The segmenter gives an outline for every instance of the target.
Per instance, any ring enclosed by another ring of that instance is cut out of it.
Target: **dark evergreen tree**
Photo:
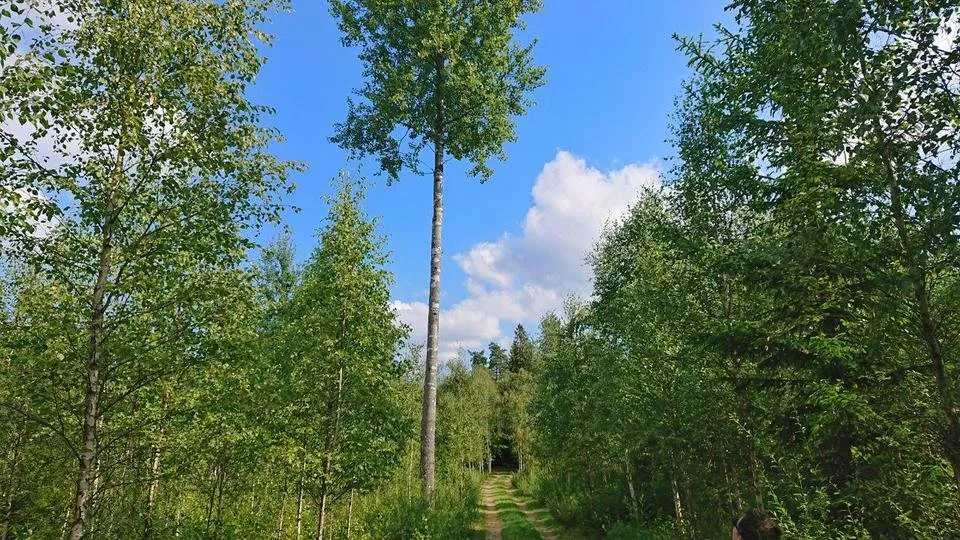
[[[517,373],[523,370],[529,371],[533,368],[535,348],[526,331],[522,325],[517,325],[514,338],[510,348],[509,356],[508,369],[512,372]]]
[[[480,367],[487,368],[488,366],[488,362],[485,351],[481,350],[477,351],[468,351],[470,359],[471,367],[476,368]]]
[[[509,368],[509,356],[506,350],[498,344],[493,342],[488,345],[489,357],[489,368],[495,379],[499,379]]]

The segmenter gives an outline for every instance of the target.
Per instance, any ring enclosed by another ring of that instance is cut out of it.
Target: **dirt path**
[[[501,540],[502,524],[499,519],[494,498],[494,484],[495,476],[490,476],[482,487],[483,511],[486,528],[487,538],[493,540]]]
[[[532,499],[522,496],[511,486],[512,474],[499,473],[489,476],[482,487],[482,512],[485,517],[487,539],[520,540],[535,539],[558,540],[557,533],[550,524],[551,519],[547,511],[538,507]]]
[[[523,513],[529,522],[533,525],[544,540],[557,540],[557,533],[548,525],[544,516],[545,511],[540,509],[539,514],[533,510],[528,506],[527,502],[522,499],[508,482],[508,492],[514,499],[517,505]]]

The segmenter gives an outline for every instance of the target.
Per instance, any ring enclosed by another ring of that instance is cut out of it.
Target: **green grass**
[[[569,530],[560,525],[550,511],[539,504],[535,499],[515,488],[511,488],[511,477],[506,475],[496,475],[489,479],[490,493],[496,511],[496,515],[501,525],[501,535],[504,540],[538,540],[542,538],[537,527],[548,530],[560,540],[582,540],[593,536],[582,531]],[[485,530],[486,507],[485,502],[481,501],[481,521],[476,529]],[[521,506],[525,507],[529,514],[524,512]]]
[[[572,529],[561,524],[550,510],[543,506],[526,491],[528,485],[514,477],[513,485],[515,497],[517,501],[523,504],[534,516],[539,525],[552,531],[559,540],[580,540],[597,537],[591,533],[584,529]]]
[[[507,489],[504,478],[494,482],[493,499],[497,511],[497,515],[502,525],[502,539],[507,540],[526,540],[542,538],[535,528],[528,520]]]

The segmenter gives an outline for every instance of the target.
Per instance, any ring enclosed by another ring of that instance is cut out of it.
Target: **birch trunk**
[[[324,536],[324,529],[326,521],[327,502],[328,498],[325,487],[320,491],[322,491],[317,503],[318,507],[318,515],[316,535],[316,540],[323,540]]]
[[[63,517],[61,527],[59,538],[65,538],[68,532],[68,528],[71,522],[71,518],[74,498],[71,492],[70,502],[66,506]]]
[[[159,485],[159,481],[161,448],[163,432],[161,431],[160,438],[154,448],[150,461],[151,479],[148,490],[147,505],[145,519],[144,539],[152,538],[153,534],[154,512]]]
[[[145,519],[144,539],[152,538],[156,500],[159,488],[160,478],[160,464],[162,447],[165,431],[165,423],[161,419],[161,424],[157,440],[153,450],[150,463],[151,479],[148,491],[147,505]],[[164,391],[163,412],[163,418],[165,418],[168,410],[170,398],[170,393],[168,389]]]
[[[947,429],[944,435],[944,450],[945,456],[951,465],[956,488],[960,493],[960,414],[951,392],[951,382],[944,366],[941,339],[932,311],[930,295],[927,284],[927,272],[920,248],[911,242],[905,219],[900,187],[896,172],[886,144],[884,144],[883,154],[890,198],[891,210],[901,245],[906,268],[915,272],[913,296],[916,302],[917,316],[921,325],[921,335],[930,357],[931,367],[944,415],[947,422]]]
[[[332,461],[339,430],[341,417],[342,398],[344,383],[344,369],[342,364],[338,371],[337,393],[335,399],[334,412],[334,424],[329,433],[325,451],[323,475],[320,488],[318,524],[316,539],[322,540],[324,535],[324,527],[326,518],[330,484],[330,475],[332,471]],[[341,338],[345,333],[345,318],[341,318]]]
[[[433,128],[434,146],[434,158],[433,209],[431,243],[431,253],[427,342],[421,434],[421,471],[424,494],[432,505],[435,486],[435,443],[436,421],[437,370],[439,348],[440,284],[442,246],[441,235],[443,215],[443,201],[442,196],[444,165],[444,122],[444,109],[442,91],[443,74],[445,59],[439,54],[435,60],[435,104],[436,108]]]
[[[629,452],[625,450],[624,464],[631,504],[631,508],[635,522],[639,522],[639,508],[634,483],[632,477],[632,466],[629,457]]]
[[[220,478],[217,495],[216,519],[215,522],[215,536],[220,537],[220,531],[223,521],[223,494],[225,487],[227,472],[225,466],[220,468],[221,473]]]
[[[676,479],[671,476],[671,486],[673,498],[677,528],[682,536],[686,536],[686,528],[681,499]]]
[[[25,426],[18,431],[17,436],[12,449],[13,454],[9,463],[7,484],[5,487],[5,494],[3,506],[3,521],[0,525],[0,540],[7,540],[12,536],[10,532],[12,528],[14,495],[18,487],[17,469],[20,451],[26,430]]]
[[[302,534],[303,512],[304,479],[305,469],[305,462],[306,458],[304,457],[302,461],[299,480],[297,507],[296,528],[296,540],[300,540]]]
[[[279,540],[283,537],[284,517],[285,513],[285,505],[287,490],[287,485],[285,481],[281,497],[279,518],[278,522],[276,539]]]
[[[122,175],[124,158],[123,139],[121,135],[110,181],[112,185],[107,186],[104,204],[104,215],[99,242],[97,272],[93,289],[90,310],[90,327],[88,339],[89,349],[86,369],[81,451],[73,505],[73,518],[69,536],[71,540],[81,540],[91,516],[94,484],[96,479],[95,469],[98,455],[97,426],[99,419],[100,394],[102,389],[101,373],[102,367],[102,345],[104,338],[105,297],[109,276],[112,270],[111,261],[115,220],[116,189]]]
[[[351,489],[348,509],[346,534],[347,540],[349,540],[351,536],[352,521],[352,517],[355,491]]]
[[[213,537],[217,535],[222,521],[222,497],[226,476],[226,469],[219,464],[216,464],[213,471],[214,480],[207,511],[205,530],[205,535],[210,537],[210,529],[211,525],[215,525]],[[214,516],[214,510],[216,510],[216,514]]]

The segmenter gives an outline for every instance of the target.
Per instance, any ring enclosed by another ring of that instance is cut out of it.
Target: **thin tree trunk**
[[[208,504],[204,537],[218,537],[222,523],[222,498],[226,477],[226,468],[219,464],[214,467],[213,487]],[[209,531],[212,524],[214,528],[212,535]]]
[[[355,494],[353,489],[351,489],[348,509],[347,524],[346,534],[347,540],[349,540],[351,536],[352,521],[352,517],[354,502],[354,496]]]
[[[101,373],[102,367],[102,345],[104,336],[105,295],[111,268],[111,258],[113,247],[113,234],[116,218],[115,214],[116,191],[122,172],[124,158],[123,139],[122,135],[119,140],[111,182],[115,185],[107,186],[104,204],[104,218],[98,252],[98,269],[93,289],[90,310],[89,353],[86,369],[86,383],[81,437],[82,441],[73,509],[73,522],[70,529],[70,540],[80,540],[91,517],[93,484],[96,479],[95,469],[98,456],[97,426],[99,419],[100,394],[102,389]]]
[[[686,536],[686,528],[682,505],[678,486],[675,478],[671,475],[671,486],[673,498],[677,528],[683,536]]]
[[[8,470],[8,477],[4,499],[3,516],[3,521],[0,525],[0,540],[8,540],[11,534],[13,515],[13,505],[15,493],[18,488],[17,468],[20,457],[20,452],[26,432],[26,423],[18,432],[12,449],[13,453],[10,460]]]
[[[71,492],[70,502],[66,506],[61,526],[60,536],[58,537],[62,539],[65,538],[68,532],[68,528],[71,522],[71,518],[73,503],[74,498]]]
[[[320,494],[318,505],[319,509],[317,535],[317,540],[323,540],[329,495],[330,477],[332,470],[332,459],[338,435],[341,416],[342,395],[344,384],[344,369],[342,363],[338,371],[337,393],[335,400],[334,424],[328,435],[325,452],[323,476],[321,479]],[[341,318],[341,338],[345,333],[345,318]]]
[[[299,482],[297,507],[296,528],[296,540],[301,540],[303,517],[303,504],[304,486],[305,464],[306,458],[304,455],[302,462],[300,473]]]
[[[316,540],[323,540],[324,536],[324,529],[326,522],[326,509],[328,499],[326,487],[325,486],[321,488],[321,494],[317,502],[318,508],[318,515],[316,535]]]
[[[953,400],[950,391],[950,383],[944,366],[941,346],[936,325],[931,312],[925,280],[921,278],[915,293],[919,309],[923,336],[930,354],[933,372],[941,402],[948,424],[944,444],[945,454],[953,469],[955,486],[960,493],[960,422],[956,404]]]
[[[681,474],[684,492],[687,502],[687,520],[690,524],[688,533],[688,537],[692,540],[695,538],[695,531],[700,530],[699,514],[690,489],[689,481],[685,474]]]
[[[219,537],[223,521],[222,516],[223,505],[222,502],[227,473],[226,467],[220,467],[220,474],[217,499],[217,504],[215,536]]]
[[[439,346],[440,288],[442,244],[441,235],[443,216],[443,200],[442,196],[444,165],[444,140],[445,126],[442,90],[444,63],[443,55],[437,55],[435,62],[435,117],[433,129],[434,145],[434,163],[433,210],[431,244],[431,253],[427,342],[421,433],[421,471],[424,493],[428,501],[432,504],[435,490],[435,452],[437,373]]]
[[[634,483],[632,477],[632,465],[629,458],[629,451],[625,450],[624,457],[624,464],[631,504],[632,513],[635,521],[639,523],[639,508]]]
[[[209,531],[212,517],[216,494],[217,485],[216,478],[217,475],[216,466],[214,466],[214,470],[212,471],[214,479],[207,507],[205,523],[205,536],[209,536]]]
[[[153,537],[153,531],[155,507],[160,481],[160,471],[161,451],[165,430],[165,423],[162,422],[160,428],[157,441],[154,446],[150,462],[151,480],[148,490],[147,505],[144,523],[144,538],[149,539]],[[164,390],[164,398],[163,415],[165,418],[169,402],[170,396],[169,390]]]
[[[489,437],[485,435],[484,448],[483,454],[480,461],[479,465],[479,469],[481,473],[487,472],[487,465],[488,457],[492,452],[491,447],[492,443]]]
[[[85,526],[86,532],[86,536],[90,536],[90,532],[95,528],[95,522],[97,517],[98,505],[96,504],[102,483],[102,478],[101,471],[103,470],[102,461],[102,457],[98,451],[93,466],[93,471],[92,476],[93,480],[89,498],[91,506],[88,520]],[[96,429],[98,435],[103,432],[102,417],[99,417]],[[121,475],[121,482],[124,480]]]
[[[956,488],[960,493],[960,414],[954,401],[950,389],[951,383],[944,367],[942,349],[936,322],[933,317],[927,281],[926,268],[922,261],[921,250],[913,244],[910,240],[905,220],[900,188],[893,162],[889,155],[888,146],[884,143],[883,154],[890,197],[891,209],[907,268],[916,272],[913,295],[917,303],[918,318],[921,325],[921,336],[928,350],[931,362],[931,366],[942,408],[947,421],[947,430],[944,436],[944,453],[952,468]]]
[[[282,489],[280,509],[276,538],[279,540],[283,537],[283,532],[285,509],[285,505],[287,490],[287,482],[285,481]]]
[[[156,499],[159,487],[160,477],[159,478],[162,437],[162,431],[159,439],[155,446],[152,453],[150,462],[151,480],[148,490],[147,505],[144,523],[144,538],[148,539],[153,537],[153,533],[154,515]]]

